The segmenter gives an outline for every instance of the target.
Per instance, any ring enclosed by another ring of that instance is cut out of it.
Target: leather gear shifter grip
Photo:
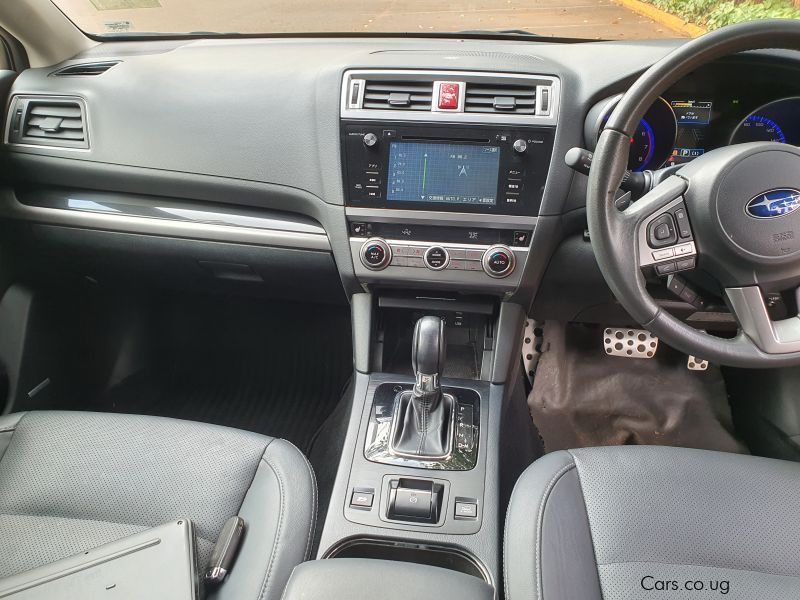
[[[446,346],[444,322],[440,317],[426,316],[419,319],[415,326],[412,343],[412,366],[418,386],[424,386],[420,391],[428,392],[439,388],[438,379],[444,367]],[[420,379],[430,380],[430,384],[424,385]],[[429,385],[433,384],[433,389]]]

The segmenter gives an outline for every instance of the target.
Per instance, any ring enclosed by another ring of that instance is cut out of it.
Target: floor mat
[[[546,322],[544,329],[543,352],[537,367],[532,391],[528,399],[531,416],[542,437],[546,452],[562,449],[610,445],[637,444],[667,445],[741,453],[747,453],[747,449],[735,436],[724,382],[719,369],[712,366],[706,371],[688,371],[685,356],[660,343],[655,359],[631,359],[604,355],[600,327]]]
[[[307,452],[316,434],[338,403],[352,370],[350,322],[348,308],[268,302],[237,298],[211,298],[199,301],[194,297],[189,303],[178,304],[158,320],[151,367],[127,379],[109,391],[103,402],[107,410],[172,417],[219,424],[285,438]]]

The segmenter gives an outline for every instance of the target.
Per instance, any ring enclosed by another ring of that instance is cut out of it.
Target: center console
[[[500,579],[501,479],[501,426],[518,368],[526,311],[506,298],[519,286],[532,249],[552,155],[559,107],[560,81],[552,76],[450,71],[355,70],[344,73],[340,124],[347,225],[354,270],[365,292],[352,296],[356,372],[348,428],[317,555],[319,559],[376,559],[441,566],[483,580],[497,590]]]
[[[349,71],[343,82],[341,136],[346,210],[355,275],[365,284],[414,285],[506,292],[516,289],[528,256],[546,184],[553,149],[560,85],[556,77],[454,72],[392,71]]]

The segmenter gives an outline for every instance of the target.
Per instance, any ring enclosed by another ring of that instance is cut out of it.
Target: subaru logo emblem
[[[789,188],[780,188],[761,193],[751,199],[744,208],[748,215],[755,218],[764,219],[780,217],[790,214],[800,208],[800,190]]]

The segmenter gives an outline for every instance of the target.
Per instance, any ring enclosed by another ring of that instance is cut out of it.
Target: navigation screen
[[[448,144],[405,142],[392,142],[390,146],[387,193],[387,201],[420,202],[434,202],[464,204],[495,205],[496,201],[500,157],[500,148],[496,146],[478,146],[463,144]]]

